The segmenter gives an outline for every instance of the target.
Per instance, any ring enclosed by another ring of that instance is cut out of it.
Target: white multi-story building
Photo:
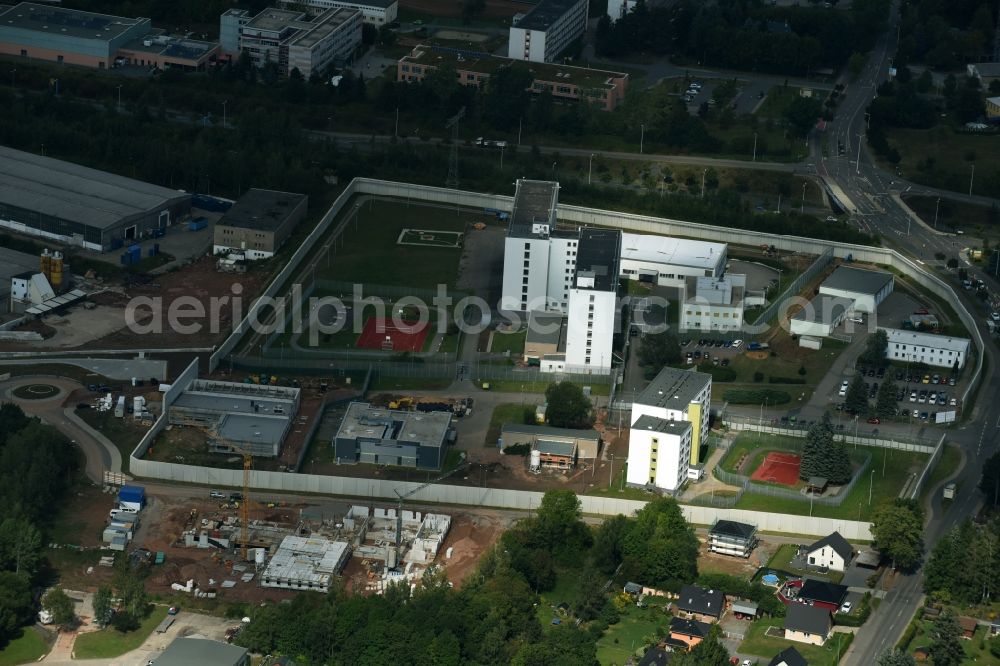
[[[616,21],[622,18],[629,12],[633,11],[638,4],[638,0],[608,0],[607,14],[612,21]],[[646,0],[645,5],[647,9],[651,9],[664,4],[670,0]]]
[[[681,308],[679,323],[680,330],[721,331],[734,331],[742,329],[745,301],[746,275],[729,275],[721,277],[687,277],[685,281],[685,294]]]
[[[236,53],[246,52],[257,68],[273,62],[282,74],[288,75],[296,68],[305,79],[330,67],[349,60],[362,40],[362,15],[358,9],[327,9],[313,18],[303,11],[268,8],[251,18],[244,10],[229,10],[220,17],[220,37],[223,51],[231,53],[233,36],[237,34]]]
[[[532,10],[513,24],[509,30],[508,58],[538,62],[552,62],[574,40],[583,36],[586,30],[588,7],[588,0],[542,0]]]
[[[553,311],[566,312],[569,306],[569,293],[575,272],[579,238],[579,232],[575,230],[559,230],[555,228],[559,186],[556,182],[519,179],[516,183],[515,199],[505,243],[502,291],[499,309],[505,312]]]
[[[341,8],[361,10],[363,22],[378,27],[392,23],[398,18],[398,0],[362,0],[358,1],[340,0],[279,0],[278,5],[284,8],[315,10],[326,11],[324,10]]]
[[[724,274],[727,260],[727,244],[653,235],[622,233],[621,273],[623,277],[656,285],[683,288],[687,277],[719,277]]]
[[[946,368],[963,368],[966,362],[971,348],[970,339],[883,327],[887,335],[886,358],[892,361],[923,364]]]
[[[626,480],[630,487],[653,487],[670,491],[678,489],[688,477],[692,454],[692,438],[693,428],[691,423],[684,421],[662,419],[647,415],[643,415],[631,425],[629,437],[629,447]]]
[[[645,487],[654,479],[653,485],[658,474],[650,474],[652,457],[656,458],[656,468],[665,467],[665,480],[676,479],[675,473],[683,469],[686,476],[693,477],[699,473],[695,467],[699,464],[700,447],[708,433],[712,379],[708,374],[665,367],[635,400],[632,406],[627,480],[629,484]],[[689,446],[683,447],[683,435],[676,445],[671,444],[661,453],[651,456],[652,433],[670,434],[683,432],[672,428],[664,431],[662,422],[690,422]],[[683,460],[668,460],[665,455],[679,455]],[[633,436],[638,437],[634,456],[632,446]],[[677,485],[663,485],[658,487],[669,490],[675,489]],[[646,416],[656,422],[642,421]],[[654,425],[651,429],[636,426]]]
[[[613,338],[618,319],[618,264],[620,251],[621,233],[615,230],[585,228],[580,230],[575,272],[569,293],[566,347],[566,372],[607,373],[612,365]]]

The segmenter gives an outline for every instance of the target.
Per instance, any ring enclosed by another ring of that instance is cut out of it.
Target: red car
[[[868,419],[867,418],[867,423],[872,424],[880,424],[880,419],[876,417],[872,417]]]

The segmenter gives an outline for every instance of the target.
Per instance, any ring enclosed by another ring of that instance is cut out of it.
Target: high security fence
[[[828,246],[806,270],[793,280],[791,284],[761,312],[748,330],[758,330],[761,326],[771,323],[777,316],[787,298],[796,296],[803,288],[833,261],[833,250]]]
[[[936,443],[940,436],[936,434],[926,439],[914,435],[914,441],[909,441],[896,436],[892,438],[863,435],[853,435],[848,432],[844,431],[834,433],[835,440],[844,442],[851,445],[867,446],[927,454],[933,454],[936,449]],[[759,433],[797,438],[804,438],[808,433],[808,428],[799,428],[775,426],[767,423],[761,423],[758,418],[733,415],[726,415],[722,420],[723,424],[731,429],[749,433]]]
[[[745,475],[728,472],[717,465],[713,472],[716,478],[725,483],[740,488],[741,492],[734,500],[734,504],[744,492],[777,497],[828,506],[840,506],[845,500],[871,463],[871,456],[866,454],[860,467],[856,470],[847,484],[843,485],[837,495],[830,497],[818,497],[787,488],[755,482]]]

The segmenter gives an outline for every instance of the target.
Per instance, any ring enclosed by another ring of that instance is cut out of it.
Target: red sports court
[[[768,452],[760,466],[751,474],[751,480],[768,482],[791,486],[795,486],[798,481],[801,461],[801,456],[792,453]]]
[[[361,348],[401,352],[418,352],[422,350],[428,333],[429,326],[427,322],[415,322],[411,324],[403,322],[400,327],[390,319],[371,317],[366,320],[363,330],[356,342],[356,347]]]

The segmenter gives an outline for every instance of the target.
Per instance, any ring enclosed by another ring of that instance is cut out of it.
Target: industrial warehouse
[[[191,198],[189,194],[67,162],[0,146],[0,227],[15,231],[97,251],[108,251],[122,246],[128,241],[141,239],[152,230],[164,228],[181,220],[190,214]]]

